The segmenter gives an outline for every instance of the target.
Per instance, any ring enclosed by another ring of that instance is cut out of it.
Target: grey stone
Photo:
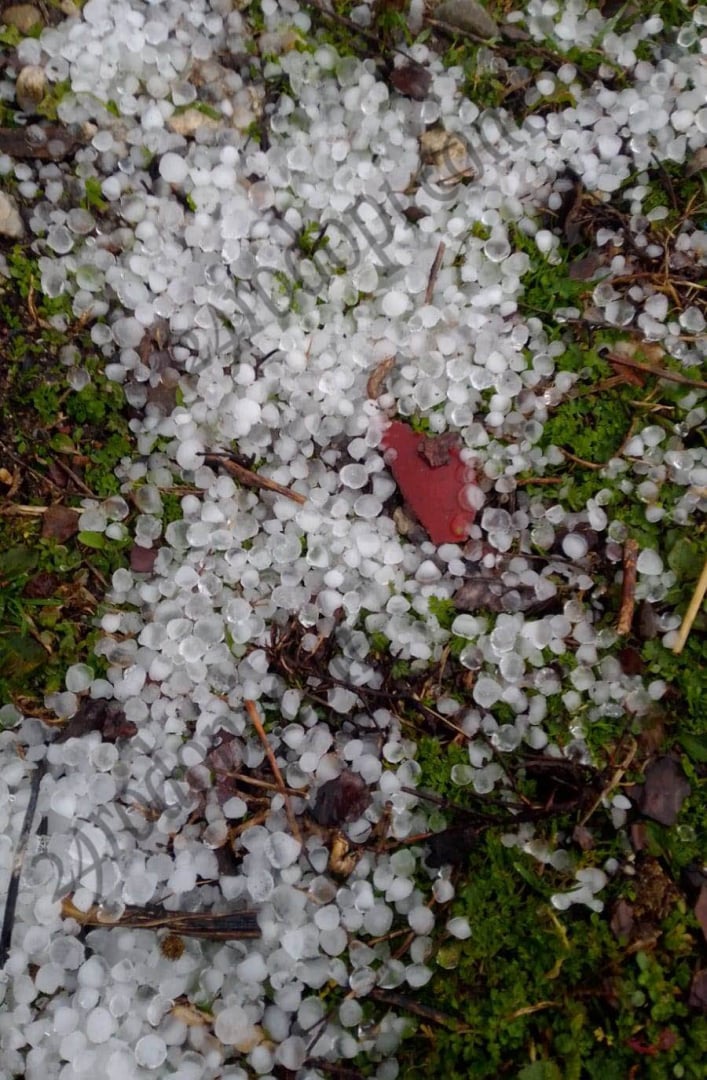
[[[21,239],[25,234],[25,227],[14,199],[9,195],[0,191],[0,235],[13,239]]]
[[[43,27],[45,25],[45,21],[39,9],[29,4],[18,4],[7,7],[0,15],[0,24],[4,24],[8,26],[13,26],[26,36],[35,26],[39,25]]]
[[[498,25],[481,4],[473,0],[443,0],[441,4],[435,8],[433,15],[436,20],[483,38],[490,38],[498,36],[499,32]]]

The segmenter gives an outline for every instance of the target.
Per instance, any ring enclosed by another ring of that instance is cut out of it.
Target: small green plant
[[[82,201],[85,209],[102,212],[107,209],[108,204],[103,197],[101,182],[97,177],[86,177],[84,181],[84,197]]]

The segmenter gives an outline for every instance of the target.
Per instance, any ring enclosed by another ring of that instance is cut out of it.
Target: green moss
[[[456,606],[452,599],[430,596],[428,602],[428,612],[436,618],[440,626],[444,629],[449,630],[458,614]]]
[[[664,939],[652,954],[631,955],[615,940],[602,913],[557,915],[532,883],[539,882],[543,892],[552,887],[555,871],[540,877],[536,866],[488,832],[469,853],[469,864],[449,914],[467,917],[473,932],[465,942],[438,935],[438,973],[421,994],[422,1001],[457,1022],[461,1030],[449,1031],[447,1026],[421,1030],[402,1050],[402,1074],[410,1077],[418,1075],[417,1063],[424,1062],[424,1074],[459,1080],[490,1080],[499,1076],[552,1076],[626,1079],[637,1065],[650,1080],[681,1074],[672,1070],[679,1063],[685,1077],[698,1078],[707,1035],[707,1021],[688,1013],[685,998],[692,973],[687,953],[695,944],[689,933],[690,919],[678,908],[662,924]],[[657,1045],[667,1029],[674,1044],[656,1055],[642,1054],[634,1047]],[[519,861],[530,866],[529,882],[517,873]]]

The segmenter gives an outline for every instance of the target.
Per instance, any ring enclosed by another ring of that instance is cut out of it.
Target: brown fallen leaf
[[[343,833],[336,831],[332,838],[328,868],[329,872],[336,877],[347,878],[351,875],[364,852],[353,847],[348,839]]]
[[[707,147],[702,146],[698,149],[687,164],[685,175],[689,178],[697,173],[707,169]]]
[[[0,128],[0,152],[21,160],[28,159],[46,161],[56,161],[68,159],[83,142],[81,138],[60,125],[32,125],[26,128]]]
[[[19,488],[20,480],[20,475],[19,470],[10,471],[8,468],[0,467],[0,496],[10,500],[13,497]]]
[[[64,742],[73,737],[79,738],[92,731],[100,731],[105,742],[114,742],[121,738],[131,738],[137,734],[137,727],[135,723],[126,719],[124,711],[115,701],[84,699],[75,714],[62,728],[55,742]]]
[[[362,777],[350,770],[344,770],[338,777],[324,783],[317,793],[311,813],[317,823],[324,826],[339,826],[345,823],[354,821],[364,813],[371,800],[369,789]]]
[[[211,1017],[185,999],[184,1001],[177,1001],[171,1009],[170,1014],[177,1020],[189,1027],[199,1027],[211,1024]]]
[[[425,101],[432,81],[431,73],[419,64],[406,64],[399,67],[394,68],[390,76],[390,81],[393,87],[401,94],[417,101]]]
[[[376,400],[380,395],[382,390],[382,386],[387,376],[394,367],[396,360],[395,356],[388,356],[378,364],[369,377],[367,383],[367,396],[369,400]]]
[[[701,928],[705,940],[707,940],[707,885],[702,885],[694,909],[695,916]]]
[[[644,774],[645,783],[639,786],[637,793],[637,805],[641,814],[666,826],[672,826],[676,821],[683,803],[691,791],[691,787],[679,763],[671,757],[666,756],[650,764]]]
[[[48,507],[43,516],[41,535],[43,539],[53,539],[62,544],[78,532],[78,524],[79,512],[73,508],[61,505],[53,505]]]
[[[600,269],[606,266],[610,262],[611,252],[608,246],[599,250],[593,251],[585,256],[576,259],[569,265],[568,274],[570,280],[581,281],[588,281],[592,279]]]
[[[448,132],[443,127],[437,126],[424,131],[419,139],[421,162],[426,165],[435,167],[439,172],[437,180],[449,183],[453,181],[459,182],[463,179],[472,178],[476,173],[469,150],[469,146],[463,137],[453,132]]]
[[[418,445],[418,451],[432,468],[439,468],[449,463],[452,450],[459,450],[462,445],[461,437],[457,433],[447,432],[436,436],[423,436]]]
[[[618,900],[613,909],[610,920],[610,928],[614,936],[618,939],[623,938],[627,940],[631,938],[634,928],[634,914],[632,905],[624,899]]]
[[[561,228],[565,238],[570,246],[579,242],[582,236],[582,220],[584,187],[580,179],[575,174],[568,177],[571,181],[571,187],[563,193],[562,203],[557,216],[557,223]]]
[[[45,600],[53,596],[57,590],[60,584],[60,579],[58,575],[48,572],[40,571],[27,581],[22,591],[22,595],[28,598]]]
[[[151,573],[153,569],[159,550],[158,548],[146,548],[136,544],[131,547],[130,554],[130,566],[131,570],[137,573]]]
[[[688,1005],[692,1008],[707,1012],[707,969],[703,969],[696,972],[691,983],[688,1000]]]

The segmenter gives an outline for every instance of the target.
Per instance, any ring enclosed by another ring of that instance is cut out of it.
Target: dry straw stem
[[[274,754],[270,746],[267,735],[257,709],[255,702],[247,699],[244,704],[250,720],[264,746],[265,752],[279,790],[284,800],[285,810],[293,837],[301,844],[302,836],[290,803],[288,792]]]
[[[684,647],[693,624],[703,602],[707,588],[707,560],[706,560],[696,587],[687,610],[683,619],[677,639],[673,648],[673,652],[677,655],[681,653]]]

